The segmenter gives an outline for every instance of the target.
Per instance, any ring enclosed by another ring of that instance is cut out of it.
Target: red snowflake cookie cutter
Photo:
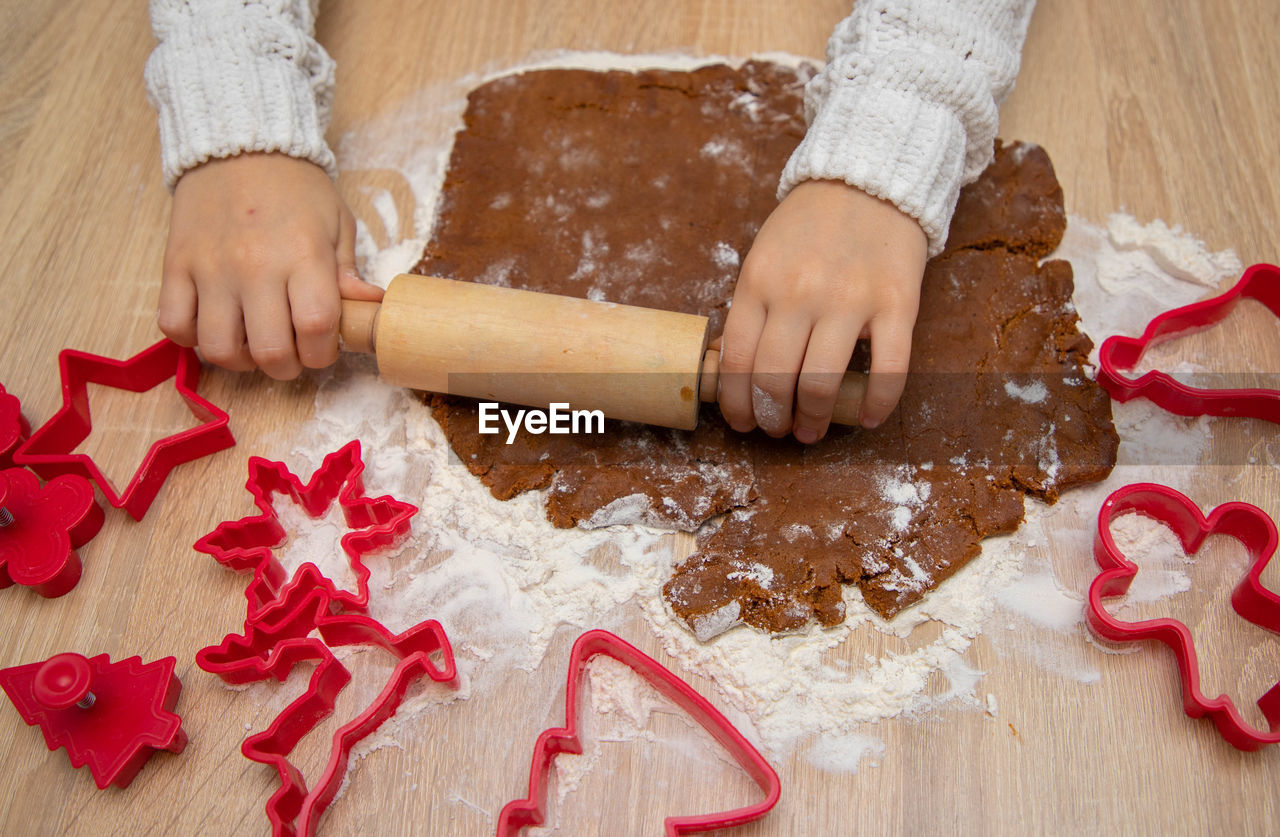
[[[1280,318],[1280,269],[1270,264],[1256,264],[1247,269],[1234,287],[1219,296],[1165,312],[1150,321],[1142,335],[1137,338],[1114,336],[1107,338],[1100,347],[1098,381],[1114,399],[1124,402],[1139,396],[1145,397],[1170,412],[1185,416],[1213,415],[1250,417],[1280,423],[1280,390],[1255,388],[1227,389],[1200,389],[1181,383],[1165,372],[1150,371],[1133,380],[1123,373],[1135,367],[1150,346],[1177,336],[1210,327],[1228,316],[1241,299],[1250,298],[1261,303]]]
[[[93,481],[101,489],[113,507],[123,508],[138,521],[144,516],[170,471],[176,466],[230,447],[234,442],[226,413],[196,393],[201,366],[195,351],[163,339],[127,360],[112,359],[73,350],[63,350],[59,356],[63,403],[61,409],[17,448],[13,459],[48,480],[63,474],[74,474]],[[172,378],[176,389],[201,424],[159,440],[151,446],[124,491],[120,493],[89,456],[72,452],[92,431],[87,386],[89,382],[137,393],[144,392]]]
[[[571,651],[566,694],[565,727],[546,729],[537,739],[531,764],[528,797],[508,803],[501,811],[496,830],[497,837],[516,837],[524,828],[543,824],[546,813],[547,786],[553,759],[560,753],[582,754],[582,746],[578,730],[578,689],[587,661],[599,654],[604,654],[628,666],[664,695],[682,708],[722,745],[766,795],[760,803],[731,811],[682,817],[667,817],[664,832],[670,837],[741,825],[761,818],[775,806],[780,796],[781,786],[776,772],[742,734],[704,697],[663,666],[614,634],[601,630],[591,630],[579,636]]]
[[[61,475],[41,487],[36,476],[23,468],[12,468],[0,472],[0,589],[16,583],[31,588],[44,597],[53,598],[69,592],[81,578],[81,564],[76,550],[89,541],[101,528],[105,517],[88,481],[73,475]]]
[[[6,392],[4,386],[0,384],[0,469],[10,468],[14,464],[12,456],[16,449],[30,435],[30,426],[21,411],[21,405],[18,398]]]
[[[1193,502],[1177,491],[1162,485],[1138,482],[1116,490],[1105,500],[1099,513],[1094,552],[1101,571],[1090,584],[1086,609],[1087,622],[1095,633],[1111,641],[1124,642],[1153,639],[1173,649],[1181,675],[1183,703],[1187,715],[1196,718],[1210,716],[1223,738],[1240,750],[1254,750],[1280,741],[1280,682],[1256,701],[1271,728],[1268,734],[1246,724],[1228,695],[1208,699],[1200,689],[1199,667],[1193,637],[1184,623],[1168,617],[1127,623],[1105,611],[1101,600],[1125,594],[1139,569],[1122,555],[1111,533],[1111,521],[1122,514],[1135,512],[1165,524],[1176,534],[1188,555],[1198,550],[1209,534],[1226,534],[1240,541],[1253,559],[1250,568],[1231,595],[1232,606],[1241,617],[1268,630],[1280,632],[1280,596],[1263,586],[1259,577],[1277,548],[1277,528],[1271,518],[1257,507],[1241,502],[1224,503],[1211,511],[1207,519]]]
[[[73,767],[88,765],[99,789],[113,784],[127,788],[153,752],[162,749],[181,754],[188,740],[174,711],[182,686],[174,673],[175,657],[167,657],[145,665],[137,656],[112,664],[106,654],[87,659],[76,653],[65,653],[48,660],[0,670],[0,684],[27,724],[40,726],[49,751],[65,746]]]
[[[312,565],[304,565],[298,576],[281,591],[281,597],[255,618],[246,621],[244,635],[228,635],[220,645],[203,649],[197,654],[197,665],[231,683],[245,683],[274,678],[283,682],[297,663],[318,661],[305,692],[285,709],[266,730],[247,738],[241,750],[248,759],[275,767],[281,785],[267,802],[266,811],[275,835],[314,834],[321,818],[342,784],[353,747],[395,713],[413,682],[424,675],[436,682],[455,684],[457,672],[449,640],[437,620],[427,620],[396,636],[372,618],[360,614],[332,613],[333,601],[319,582],[323,579]],[[313,788],[309,790],[301,773],[288,759],[299,741],[333,711],[338,695],[351,679],[351,673],[336,659],[329,648],[349,645],[377,645],[400,658],[386,687],[366,709],[335,732],[329,762]],[[314,629],[319,631],[320,639],[307,636]]]
[[[240,572],[254,573],[246,592],[250,619],[273,600],[286,582],[285,571],[271,550],[284,544],[288,536],[274,506],[274,495],[285,495],[315,519],[323,515],[335,500],[341,505],[346,524],[354,530],[342,536],[341,545],[358,584],[355,593],[337,589],[332,581],[316,572],[317,583],[335,603],[355,611],[367,610],[369,569],[363,563],[364,554],[398,543],[408,532],[417,507],[385,495],[377,498],[364,497],[363,464],[359,440],[354,440],[326,457],[306,485],[282,463],[252,456],[248,464],[249,475],[246,486],[261,514],[223,523],[195,543],[195,549]]]

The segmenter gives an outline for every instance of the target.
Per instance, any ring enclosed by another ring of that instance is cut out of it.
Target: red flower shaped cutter
[[[188,740],[179,716],[172,711],[181,693],[181,683],[174,673],[175,657],[167,657],[146,665],[136,656],[112,664],[106,653],[89,659],[74,653],[63,653],[48,660],[0,670],[0,684],[28,725],[40,725],[50,751],[65,746],[73,767],[88,765],[100,790],[112,784],[126,788],[155,751],[162,749],[181,754]]]
[[[123,508],[138,521],[143,517],[171,470],[178,465],[217,452],[234,444],[226,413],[196,393],[201,366],[195,351],[164,339],[127,360],[116,360],[73,350],[63,350],[59,356],[63,403],[61,409],[16,449],[14,461],[31,469],[47,480],[63,474],[74,474],[94,481],[114,507]],[[74,449],[89,436],[92,429],[87,388],[89,382],[137,393],[147,391],[173,377],[177,393],[185,400],[200,425],[154,442],[123,492],[119,492],[88,455],[73,453]]]
[[[1227,317],[1241,299],[1250,298],[1261,303],[1280,318],[1280,268],[1267,264],[1257,264],[1247,269],[1238,283],[1222,295],[1160,314],[1148,324],[1140,338],[1113,336],[1105,340],[1099,350],[1098,381],[1114,399],[1122,402],[1141,396],[1178,415],[1189,416],[1209,415],[1250,417],[1280,423],[1280,390],[1255,388],[1229,389],[1200,389],[1181,383],[1165,372],[1150,371],[1133,380],[1123,373],[1134,368],[1150,346],[1174,337],[1210,327]]]
[[[305,693],[293,701],[265,730],[246,739],[241,750],[248,759],[275,767],[281,785],[267,803],[266,810],[275,835],[314,834],[320,819],[342,784],[353,747],[395,713],[413,682],[424,674],[436,682],[455,684],[457,671],[448,638],[438,622],[429,619],[396,636],[375,620],[360,614],[332,613],[333,603],[315,566],[307,564],[282,592],[280,598],[255,618],[246,621],[244,635],[228,635],[219,646],[204,648],[197,655],[197,665],[235,685],[274,678],[283,682],[297,664],[318,661]],[[287,759],[300,740],[334,710],[338,695],[351,679],[351,674],[336,658],[329,648],[352,645],[377,645],[399,658],[388,684],[367,708],[335,732],[327,766],[310,791],[300,771]],[[308,635],[317,630],[320,638]]]
[[[581,635],[572,648],[567,681],[565,727],[545,730],[537,739],[531,764],[528,797],[508,803],[499,814],[496,837],[516,837],[523,828],[542,825],[545,819],[548,778],[554,757],[560,753],[582,754],[578,728],[578,687],[587,661],[598,654],[604,654],[628,666],[664,695],[682,708],[721,744],[764,792],[765,798],[759,803],[732,811],[682,817],[667,817],[664,832],[670,837],[741,825],[761,818],[774,807],[780,796],[780,782],[774,769],[726,718],[699,693],[667,669],[633,646],[607,631],[591,630]]]
[[[21,405],[18,398],[6,392],[4,386],[0,384],[0,469],[13,467],[12,455],[20,443],[24,441],[30,433],[30,426],[21,411]]]
[[[1253,559],[1251,567],[1231,595],[1232,606],[1241,617],[1268,630],[1280,632],[1280,596],[1262,585],[1260,575],[1278,546],[1276,523],[1261,509],[1239,501],[1219,505],[1206,518],[1189,498],[1166,486],[1139,482],[1122,487],[1108,496],[1099,513],[1094,552],[1101,572],[1090,585],[1086,608],[1087,621],[1093,631],[1108,640],[1123,642],[1154,639],[1173,649],[1181,675],[1184,709],[1190,717],[1209,716],[1227,741],[1241,750],[1254,750],[1280,741],[1280,681],[1256,702],[1270,726],[1270,733],[1257,730],[1245,722],[1228,695],[1208,699],[1200,689],[1199,665],[1191,633],[1184,623],[1167,617],[1128,623],[1106,612],[1101,600],[1125,594],[1139,569],[1118,550],[1111,533],[1111,521],[1120,515],[1135,512],[1167,525],[1177,536],[1188,555],[1198,550],[1209,534],[1226,534],[1240,541]]]
[[[103,524],[104,514],[95,497],[92,485],[81,477],[70,475],[58,476],[42,487],[35,475],[21,467],[0,471],[0,589],[15,583],[32,588],[41,595],[50,598],[64,595],[77,584],[81,575],[81,564],[76,550],[97,534]]]
[[[280,522],[272,500],[275,495],[286,495],[313,518],[322,516],[335,500],[340,504],[347,525],[353,529],[342,537],[341,543],[357,582],[356,592],[341,590],[317,571],[313,577],[335,603],[352,610],[364,612],[367,608],[369,571],[362,561],[365,554],[397,543],[406,536],[417,507],[388,496],[374,498],[364,497],[363,478],[364,467],[359,440],[355,440],[327,455],[306,485],[282,463],[252,456],[248,465],[249,475],[246,485],[262,514],[222,523],[194,544],[196,550],[213,556],[218,562],[240,572],[253,572],[253,578],[246,590],[249,618],[255,618],[276,596],[287,581],[285,570],[271,550],[284,544],[289,536]]]

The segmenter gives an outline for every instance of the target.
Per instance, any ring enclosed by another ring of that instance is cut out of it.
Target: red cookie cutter
[[[664,831],[670,837],[741,825],[761,818],[775,806],[780,796],[780,781],[774,769],[726,718],[699,693],[663,666],[614,634],[601,630],[591,630],[580,636],[572,648],[567,682],[565,726],[546,730],[537,738],[531,765],[528,797],[508,803],[499,814],[496,837],[516,837],[523,828],[542,825],[546,815],[547,786],[553,759],[560,753],[582,754],[582,746],[578,731],[578,687],[587,661],[599,654],[604,654],[628,666],[664,695],[682,708],[721,744],[765,793],[764,801],[737,810],[684,817],[667,817]]]
[[[1212,390],[1191,387],[1160,371],[1150,371],[1133,380],[1122,372],[1133,369],[1149,347],[1163,341],[1212,326],[1226,317],[1241,299],[1249,298],[1260,302],[1280,318],[1280,268],[1267,264],[1257,264],[1247,269],[1238,283],[1222,295],[1163,313],[1152,320],[1139,338],[1112,336],[1105,340],[1099,350],[1098,381],[1114,399],[1122,402],[1141,396],[1178,415],[1189,416],[1209,415],[1250,417],[1280,423],[1280,390],[1253,388]]]
[[[42,487],[34,474],[21,467],[0,471],[0,589],[15,583],[32,588],[40,595],[51,598],[64,595],[78,583],[81,575],[81,564],[76,550],[89,541],[101,528],[105,516],[88,481],[73,475],[61,475]]]
[[[30,434],[30,426],[21,411],[21,405],[18,398],[6,392],[4,386],[0,384],[0,470],[14,466],[12,455],[16,449]]]
[[[201,366],[195,351],[164,339],[125,361],[65,349],[58,355],[64,406],[18,447],[13,459],[48,480],[63,474],[74,474],[94,481],[114,507],[123,508],[138,521],[143,517],[172,468],[229,447],[234,444],[227,414],[196,393]],[[91,421],[87,387],[88,382],[137,393],[147,391],[173,377],[176,390],[202,424],[154,442],[123,492],[119,492],[88,455],[71,452],[91,434]]]
[[[275,767],[282,784],[267,802],[266,811],[275,835],[314,834],[321,817],[343,783],[352,748],[394,714],[413,682],[424,674],[434,681],[455,684],[457,671],[448,638],[438,622],[429,619],[396,636],[379,623],[363,614],[331,614],[333,603],[317,570],[308,564],[285,588],[280,598],[256,618],[246,621],[244,635],[228,635],[219,646],[202,649],[197,656],[198,666],[235,684],[274,678],[283,682],[298,663],[318,661],[305,693],[290,704],[266,730],[245,740],[241,750],[248,759]],[[309,790],[300,771],[287,759],[300,740],[332,712],[338,695],[351,679],[349,671],[334,657],[329,647],[375,644],[400,658],[386,687],[366,709],[335,732],[329,762],[313,788]],[[320,638],[308,637],[312,630],[318,630]]]
[[[369,569],[362,563],[364,554],[399,543],[409,532],[412,517],[418,508],[385,495],[377,498],[364,497],[362,458],[359,440],[355,440],[327,456],[305,486],[284,464],[253,456],[249,461],[247,486],[262,514],[223,523],[195,543],[194,549],[212,556],[221,564],[241,572],[254,573],[246,592],[249,618],[253,618],[273,599],[289,579],[271,550],[284,544],[289,535],[281,524],[273,503],[274,494],[286,495],[313,518],[321,517],[335,500],[341,505],[347,525],[355,530],[345,534],[340,542],[358,582],[356,593],[337,589],[331,581],[316,572],[317,583],[337,605],[362,612],[367,609]]]
[[[1260,575],[1277,548],[1277,528],[1271,518],[1259,508],[1243,502],[1229,502],[1215,508],[1206,518],[1189,498],[1166,486],[1141,482],[1122,487],[1108,496],[1099,513],[1094,553],[1101,572],[1089,587],[1086,614],[1091,630],[1110,641],[1122,642],[1155,639],[1173,649],[1181,675],[1184,709],[1191,718],[1209,716],[1227,741],[1241,750],[1254,750],[1280,741],[1280,681],[1256,702],[1271,728],[1268,734],[1247,725],[1228,695],[1210,699],[1201,692],[1198,661],[1191,633],[1184,623],[1168,617],[1127,623],[1114,617],[1105,610],[1101,600],[1125,594],[1139,568],[1123,556],[1111,534],[1111,521],[1122,514],[1135,512],[1165,524],[1176,534],[1188,555],[1198,550],[1209,534],[1226,534],[1240,541],[1253,559],[1250,569],[1231,594],[1231,605],[1241,617],[1268,630],[1280,632],[1280,596],[1262,585]]]
[[[88,765],[100,790],[112,784],[126,788],[156,749],[181,753],[188,742],[179,716],[172,711],[181,693],[181,683],[174,673],[175,657],[169,657],[144,665],[137,656],[112,664],[106,653],[89,659],[74,653],[63,653],[44,661],[0,670],[0,684],[28,725],[40,725],[49,751],[65,746],[73,767]]]

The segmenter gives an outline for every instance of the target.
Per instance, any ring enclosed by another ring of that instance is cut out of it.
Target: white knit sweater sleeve
[[[892,203],[919,222],[928,237],[930,257],[943,250],[960,187],[975,179],[991,160],[1000,104],[1013,88],[1034,0],[858,0],[851,15],[837,26],[827,46],[828,65],[807,84],[805,100],[808,132],[785,167],[779,189],[780,199],[801,181],[816,179],[841,180]]]
[[[334,62],[313,37],[317,0],[150,0],[152,28],[158,44],[146,64],[145,75],[149,101],[157,109],[165,186],[172,189],[183,172],[208,160],[248,151],[276,151],[312,161],[336,175],[335,159],[324,138],[333,100]]]

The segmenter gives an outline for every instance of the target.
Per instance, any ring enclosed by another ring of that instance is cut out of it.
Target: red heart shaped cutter
[[[1280,596],[1263,586],[1259,576],[1278,547],[1276,523],[1258,507],[1240,501],[1221,504],[1205,517],[1190,499],[1167,486],[1138,482],[1116,490],[1105,500],[1099,513],[1094,549],[1095,559],[1102,570],[1090,584],[1086,609],[1087,622],[1095,633],[1111,641],[1124,642],[1154,639],[1173,649],[1181,675],[1184,709],[1191,718],[1210,717],[1223,737],[1240,750],[1254,750],[1280,741],[1280,681],[1256,702],[1270,726],[1270,733],[1259,731],[1245,722],[1228,695],[1210,699],[1201,692],[1198,661],[1192,635],[1185,624],[1169,617],[1126,623],[1105,611],[1101,600],[1125,594],[1139,568],[1123,556],[1110,532],[1112,519],[1132,511],[1163,523],[1176,534],[1188,555],[1197,551],[1210,534],[1226,534],[1240,541],[1253,559],[1249,569],[1231,595],[1232,606],[1241,617],[1268,630],[1280,632]]]
[[[1250,298],[1261,303],[1280,318],[1280,269],[1270,264],[1257,264],[1247,269],[1238,283],[1220,296],[1162,313],[1152,320],[1139,338],[1114,336],[1105,340],[1099,350],[1098,381],[1114,399],[1123,402],[1136,397],[1145,397],[1168,411],[1185,416],[1209,415],[1250,417],[1280,423],[1280,390],[1257,388],[1223,389],[1200,389],[1181,383],[1165,372],[1150,371],[1135,379],[1123,374],[1136,366],[1147,349],[1158,343],[1212,326],[1228,316],[1241,299]]]
[[[598,654],[604,654],[628,666],[664,695],[682,708],[723,746],[765,793],[764,800],[753,805],[731,811],[683,817],[668,817],[664,823],[667,837],[708,831],[744,824],[761,818],[774,807],[780,797],[780,782],[775,770],[726,718],[699,693],[663,666],[614,634],[601,630],[591,630],[581,635],[573,646],[567,680],[565,726],[546,730],[537,738],[531,765],[528,797],[507,803],[500,813],[496,831],[497,837],[516,837],[524,828],[543,824],[546,812],[547,786],[553,759],[560,753],[582,754],[582,746],[578,729],[578,687],[587,661]]]

